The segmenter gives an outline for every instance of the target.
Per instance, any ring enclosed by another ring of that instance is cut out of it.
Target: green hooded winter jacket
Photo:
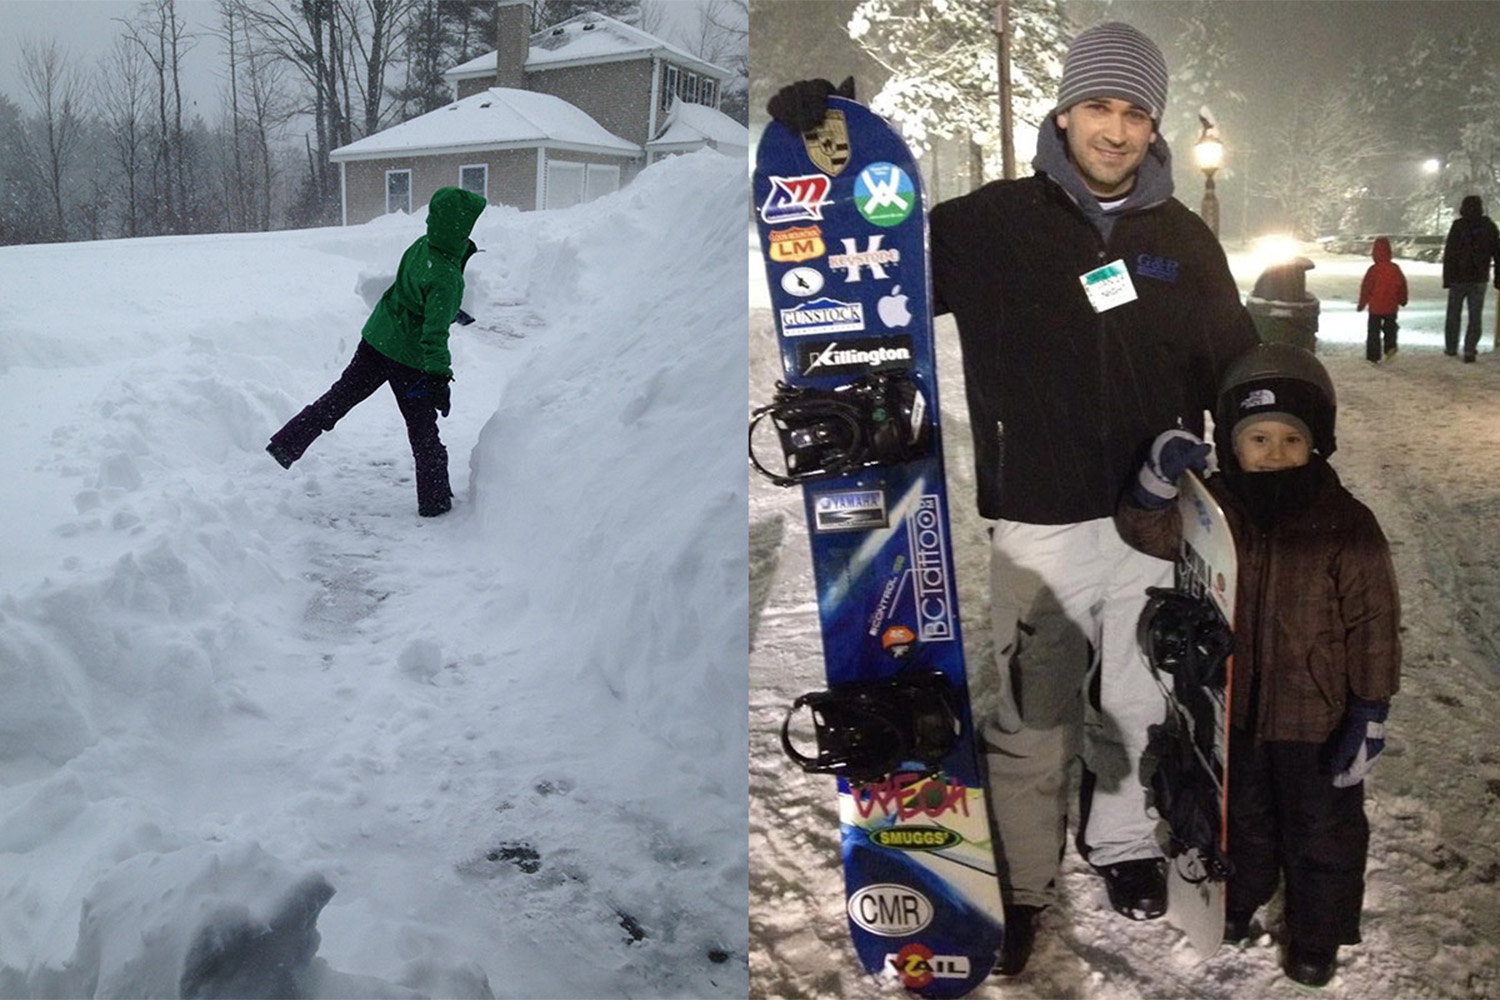
[[[443,187],[434,194],[428,208],[427,235],[416,240],[403,255],[394,284],[383,294],[361,332],[365,341],[388,358],[421,371],[453,377],[447,334],[460,308],[465,285],[463,275],[464,266],[477,249],[468,236],[487,203],[481,195],[455,187]]]

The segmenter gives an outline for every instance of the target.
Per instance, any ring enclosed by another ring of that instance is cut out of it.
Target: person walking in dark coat
[[[288,470],[323,432],[331,429],[355,406],[388,382],[405,421],[414,459],[419,514],[427,518],[450,511],[452,502],[446,453],[437,428],[437,413],[447,416],[450,411],[451,358],[448,347],[448,329],[459,315],[464,289],[463,267],[478,249],[468,236],[487,203],[480,194],[454,187],[439,188],[428,205],[427,234],[413,242],[403,255],[395,281],[376,305],[362,331],[362,338],[349,365],[329,390],[295,416],[273,436],[266,450]]]
[[[1483,203],[1479,195],[1467,195],[1462,200],[1459,217],[1453,222],[1445,243],[1443,259],[1443,286],[1448,292],[1445,332],[1445,353],[1451,357],[1457,353],[1460,316],[1464,305],[1468,307],[1468,320],[1463,343],[1463,361],[1474,362],[1481,333],[1482,314],[1487,285],[1493,272],[1496,288],[1500,290],[1500,234],[1495,223],[1483,213]]]
[[[1404,272],[1393,260],[1392,248],[1388,237],[1381,236],[1375,240],[1372,249],[1373,263],[1363,278],[1356,311],[1369,310],[1367,333],[1367,360],[1374,363],[1391,358],[1397,351],[1398,309],[1408,303],[1408,288]]]

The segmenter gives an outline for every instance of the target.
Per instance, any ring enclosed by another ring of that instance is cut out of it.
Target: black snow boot
[[[1288,977],[1299,983],[1309,986],[1320,987],[1327,984],[1332,978],[1336,965],[1337,947],[1327,948],[1312,948],[1300,947],[1294,943],[1288,945],[1284,966],[1284,970]]]
[[[1017,976],[1023,971],[1031,955],[1034,945],[1037,920],[1044,908],[1024,905],[1005,906],[1005,926],[1000,957],[994,969],[994,974],[1004,976]]]
[[[1223,942],[1227,944],[1237,944],[1243,942],[1251,936],[1251,925],[1254,913],[1240,913],[1230,910],[1226,914]]]
[[[1095,869],[1104,877],[1111,904],[1116,911],[1135,920],[1150,920],[1161,916],[1166,912],[1167,900],[1165,865],[1161,859],[1145,858],[1116,863]]]

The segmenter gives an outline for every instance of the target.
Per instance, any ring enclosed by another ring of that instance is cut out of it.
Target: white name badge
[[[1096,313],[1102,313],[1138,298],[1125,263],[1122,258],[1079,276],[1080,280]]]

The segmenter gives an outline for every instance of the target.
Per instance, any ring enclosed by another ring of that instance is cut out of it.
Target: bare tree
[[[26,42],[21,44],[22,64],[22,87],[35,106],[38,118],[34,135],[27,140],[28,157],[52,205],[54,215],[55,239],[66,240],[68,236],[64,199],[65,177],[78,149],[83,122],[82,103],[84,88],[82,78],[54,41],[41,44]]]
[[[338,177],[327,156],[334,149],[351,141],[350,107],[344,63],[342,21],[335,0],[259,0],[245,5],[246,17],[259,39],[296,70],[313,92],[311,106],[300,109],[313,115],[316,140],[316,150],[310,136],[307,140],[308,189],[303,212],[304,221],[318,222],[331,220],[337,201]]]
[[[182,231],[186,226],[188,200],[181,86],[181,63],[196,41],[178,15],[176,0],[145,0],[132,18],[122,20],[126,36],[141,49],[156,74],[157,128],[153,183],[152,223],[156,231]]]
[[[355,83],[363,109],[363,135],[373,134],[389,123],[387,112],[389,108],[386,77],[395,53],[399,51],[415,0],[355,0],[342,7],[346,25],[346,33],[351,49],[351,61],[357,60],[360,73],[355,75]]]
[[[140,189],[148,143],[150,90],[149,71],[145,58],[137,46],[127,38],[117,36],[98,73],[99,108],[114,160],[124,185],[125,202],[122,221],[123,234],[131,237],[140,235]]]

